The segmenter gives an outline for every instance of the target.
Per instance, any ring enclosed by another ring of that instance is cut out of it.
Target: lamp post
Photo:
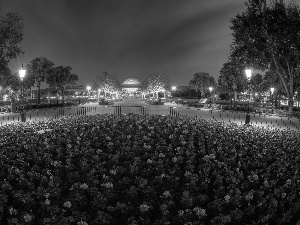
[[[21,104],[20,108],[21,114],[21,121],[24,122],[26,121],[25,113],[24,108],[24,85],[23,81],[26,73],[26,71],[27,70],[23,69],[23,64],[21,68],[19,71],[19,75],[22,83],[21,94]]]
[[[91,87],[89,84],[86,88],[88,91],[88,102],[89,100]]]
[[[273,114],[274,108],[274,98],[273,94],[275,89],[274,88],[275,87],[270,88],[271,92],[272,101],[271,99],[272,103],[271,101],[272,105],[272,109],[271,113]]]
[[[249,95],[248,102],[248,108],[246,116],[245,124],[249,124],[250,122],[250,84],[252,72],[250,69],[246,69],[245,71],[248,82]]]
[[[210,95],[210,107],[212,103],[212,97],[213,99],[212,94],[213,87],[209,87]]]

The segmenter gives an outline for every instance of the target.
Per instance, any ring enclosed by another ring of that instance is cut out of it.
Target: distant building
[[[141,89],[141,84],[138,79],[130,77],[126,79],[125,79],[121,85],[122,91],[135,92],[140,91]]]

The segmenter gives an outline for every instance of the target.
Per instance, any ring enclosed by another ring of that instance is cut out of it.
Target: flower
[[[67,201],[62,205],[67,208],[71,208],[72,207],[72,203],[69,201]]]
[[[99,149],[95,152],[98,154],[99,154],[103,151]]]
[[[164,158],[165,156],[165,154],[161,153],[159,154],[159,158]]]
[[[150,159],[148,159],[147,162],[149,164],[151,164],[153,161]]]
[[[163,194],[164,197],[171,197],[171,195],[169,191],[165,191]]]
[[[106,183],[101,185],[104,186],[107,188],[113,188],[113,183],[109,182]]]
[[[186,177],[191,176],[193,174],[191,172],[187,171],[186,171],[184,175]]]
[[[48,199],[46,199],[45,202],[46,205],[50,205],[50,200]]]
[[[172,160],[174,163],[177,162],[177,157],[173,157]]]
[[[111,174],[116,175],[117,171],[115,170],[110,170],[110,172]]]
[[[229,194],[228,196],[227,194],[224,198],[225,202],[229,202],[230,198]]]
[[[10,214],[12,215],[16,215],[17,214],[17,210],[12,207],[9,209]]]
[[[23,217],[25,222],[30,222],[32,220],[32,216],[28,214],[25,214]]]
[[[84,183],[79,186],[80,188],[85,190],[86,189],[89,187],[86,183]]]
[[[49,192],[48,194],[47,192],[44,196],[47,198],[51,197],[50,196]]]
[[[199,217],[202,216],[206,216],[206,210],[199,207],[195,207],[193,210]]]
[[[148,211],[150,207],[148,205],[144,204],[140,205],[139,209],[140,207],[140,211],[144,212]]]
[[[180,217],[184,215],[184,211],[183,210],[179,210],[178,212],[178,216],[180,216]]]
[[[87,225],[89,224],[84,221],[82,219],[81,221],[76,224],[79,225]]]

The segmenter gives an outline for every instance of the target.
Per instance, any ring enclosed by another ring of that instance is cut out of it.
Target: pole
[[[274,109],[273,111],[274,107],[274,96],[272,91],[272,97],[271,95],[272,99],[272,112],[271,110],[272,114],[273,114]]]
[[[250,114],[250,80],[249,83],[249,87],[248,85],[249,89],[249,93],[248,104],[248,114]]]
[[[21,99],[21,108],[20,106],[21,110],[21,120],[22,122],[26,122],[26,120],[24,108],[24,84],[22,79],[22,84]]]
[[[246,116],[245,124],[249,124],[250,122],[250,78],[249,81],[249,85],[248,83],[249,92],[248,107],[248,108]]]

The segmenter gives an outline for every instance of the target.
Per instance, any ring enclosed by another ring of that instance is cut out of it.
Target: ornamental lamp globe
[[[247,79],[250,81],[252,73],[252,70],[251,69],[247,69],[245,70]]]
[[[26,71],[27,70],[23,69],[23,64],[21,68],[19,71],[19,75],[21,80],[23,81],[24,77],[25,77]]]

